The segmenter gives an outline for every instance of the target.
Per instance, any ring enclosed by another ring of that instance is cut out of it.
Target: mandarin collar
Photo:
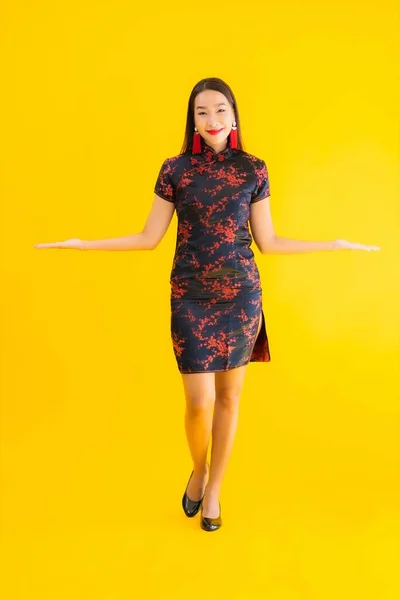
[[[211,147],[203,141],[202,144],[202,150],[200,156],[203,156],[207,161],[211,161],[215,159],[221,161],[229,157],[233,154],[233,150],[228,143],[226,148],[218,153]]]

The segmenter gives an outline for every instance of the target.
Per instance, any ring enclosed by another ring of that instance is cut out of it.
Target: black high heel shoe
[[[194,517],[198,512],[200,508],[202,501],[204,497],[204,493],[202,498],[197,501],[194,501],[189,498],[187,494],[187,490],[194,471],[192,471],[184,494],[182,500],[182,506],[185,513],[187,517]]]
[[[214,531],[218,529],[222,526],[221,510],[221,506],[219,502],[219,515],[217,518],[205,517],[201,510],[201,515],[200,524],[202,529],[206,531]]]

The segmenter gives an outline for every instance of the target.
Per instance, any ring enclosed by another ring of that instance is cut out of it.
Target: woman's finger
[[[73,249],[80,250],[84,249],[84,245],[82,240],[78,238],[72,238],[67,240],[50,243],[41,243],[34,246],[36,248],[42,249],[43,248],[48,248]]]
[[[380,247],[376,246],[361,244],[348,241],[349,240],[337,239],[335,245],[335,249],[353,250],[376,251],[380,250]]]
[[[376,251],[380,250],[380,248],[376,246],[372,246],[358,245],[359,247],[359,249],[370,251]]]
[[[56,242],[52,243],[44,243],[38,244],[33,247],[37,248],[57,248],[62,247],[62,242]]]

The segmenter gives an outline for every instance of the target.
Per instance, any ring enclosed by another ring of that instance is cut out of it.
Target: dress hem
[[[225,372],[238,368],[242,366],[247,366],[250,362],[254,363],[255,362],[261,363],[259,362],[270,362],[270,360],[263,360],[265,361],[259,360],[251,360],[253,361],[247,361],[246,363],[225,369],[220,369],[218,370],[216,369],[204,371],[182,371],[178,369],[181,374],[187,374],[206,373]]]

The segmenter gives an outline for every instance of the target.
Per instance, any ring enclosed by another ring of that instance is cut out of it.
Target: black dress
[[[242,150],[227,148],[218,154],[202,140],[202,152],[198,154],[181,154],[165,160],[162,165],[154,189],[157,195],[174,204],[178,219],[176,245],[170,278],[171,336],[178,368],[181,373],[192,373],[226,371],[253,362],[270,362],[270,354],[262,303],[262,291],[258,269],[250,246],[252,239],[248,225],[251,204],[270,195],[268,172],[264,161]],[[261,314],[262,326],[256,339]]]

